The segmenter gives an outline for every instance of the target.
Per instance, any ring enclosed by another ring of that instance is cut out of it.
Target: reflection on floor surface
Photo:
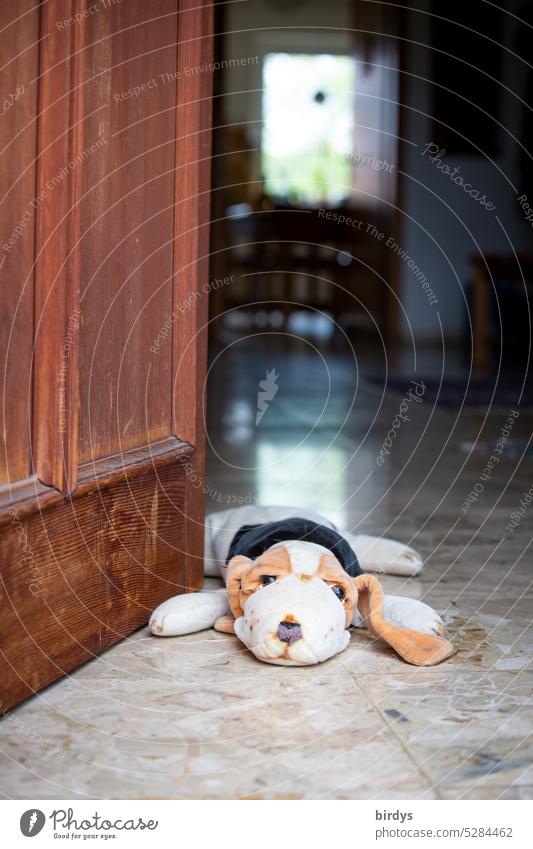
[[[348,650],[320,666],[290,669],[258,663],[234,637],[208,631],[182,638],[158,640],[141,631],[11,713],[0,725],[2,792],[8,797],[337,798],[530,798],[533,794],[531,580],[530,533],[533,505],[523,499],[533,482],[530,456],[503,448],[488,474],[486,451],[465,450],[465,445],[496,444],[511,412],[444,409],[424,400],[409,403],[405,421],[392,425],[412,382],[435,375],[434,360],[402,361],[403,391],[389,392],[364,376],[383,367],[303,343],[284,348],[257,339],[228,346],[213,357],[209,380],[207,508],[212,511],[247,502],[307,505],[328,515],[340,526],[397,538],[419,549],[428,561],[422,577],[413,580],[389,579],[394,592],[423,598],[440,611],[458,651],[450,660],[432,669],[412,668],[360,630],[353,633]],[[508,439],[525,446],[531,434],[531,416],[514,416]],[[258,424],[258,393],[271,394]],[[276,379],[276,391],[258,384]]]

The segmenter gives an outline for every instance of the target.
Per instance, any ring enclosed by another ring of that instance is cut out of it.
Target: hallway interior
[[[439,610],[458,652],[448,661],[434,668],[412,668],[363,631],[354,631],[347,650],[319,667],[287,668],[260,664],[234,637],[210,631],[179,638],[155,639],[143,629],[9,713],[0,725],[3,796],[19,798],[365,798],[369,799],[486,798],[530,798],[533,790],[531,727],[532,658],[529,515],[527,509],[515,528],[506,530],[531,484],[531,457],[519,448],[531,433],[532,416],[523,411],[512,423],[511,435],[480,494],[462,509],[484,470],[510,411],[493,405],[489,410],[444,408],[424,399],[411,402],[381,466],[376,460],[411,383],[439,374],[439,355],[421,351],[397,359],[387,372],[406,382],[404,393],[386,390],[368,377],[385,374],[376,351],[352,355],[335,348],[258,332],[239,335],[213,352],[208,378],[208,438],[207,511],[248,502],[307,505],[329,516],[340,527],[398,538],[420,550],[428,563],[419,579],[383,579],[388,591],[421,598]],[[256,426],[258,381],[274,368],[278,389]],[[446,361],[451,374],[465,373],[460,359]]]

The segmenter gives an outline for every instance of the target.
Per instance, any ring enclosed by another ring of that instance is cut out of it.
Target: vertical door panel
[[[9,42],[19,76],[30,81],[13,124],[3,144],[27,125],[15,155],[11,147],[0,171],[3,183],[22,174],[0,215],[4,240],[33,198],[36,203],[12,254],[0,255],[13,286],[3,298],[2,331],[9,331],[25,281],[35,282],[18,306],[16,333],[3,395],[11,413],[4,433],[13,488],[1,488],[7,467],[0,465],[0,605],[5,621],[0,633],[0,702],[5,710],[145,624],[154,607],[168,597],[200,586],[203,578],[203,400],[208,282],[212,5],[206,0],[111,0],[90,14],[85,0],[49,0],[18,20]],[[27,0],[13,5],[30,11],[35,7]],[[13,79],[7,75],[2,83],[13,89]],[[31,394],[28,383],[33,352]]]
[[[39,40],[39,15],[36,0],[21,0],[21,3],[0,3],[0,151],[2,166],[0,170],[0,274],[1,296],[0,321],[1,404],[0,413],[0,485],[26,478],[30,472],[31,411],[30,371],[33,342],[33,270],[35,227],[35,173]]]
[[[158,0],[147,5],[143,0],[130,0],[86,20],[84,107],[84,149],[88,152],[83,166],[80,261],[82,323],[80,333],[80,463],[160,440],[171,434],[171,340],[157,348],[157,356],[150,353],[172,311],[173,231],[176,80],[177,60],[177,9],[174,0]]]

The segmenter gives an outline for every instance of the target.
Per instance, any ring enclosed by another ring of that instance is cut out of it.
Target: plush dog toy
[[[267,508],[251,505],[208,515],[205,524],[205,575],[224,577],[226,589],[174,596],[162,604],[152,614],[149,625],[152,634],[159,636],[178,636],[210,628],[236,635],[258,659],[269,663],[287,665],[310,665],[326,660],[345,649],[350,639],[349,626],[365,627],[388,644],[407,662],[422,666],[437,664],[452,654],[453,645],[442,637],[443,623],[436,612],[419,600],[385,595],[377,577],[366,572],[379,572],[407,576],[417,575],[423,564],[415,551],[395,541],[337,531],[330,521],[315,513],[294,508],[276,507]]]

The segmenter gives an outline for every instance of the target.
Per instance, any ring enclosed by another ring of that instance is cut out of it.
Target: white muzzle
[[[344,606],[325,582],[319,577],[292,573],[265,587],[260,588],[249,597],[244,606],[244,615],[235,621],[235,633],[257,658],[266,662],[283,665],[311,665],[325,660],[345,649],[351,637],[346,629],[346,616]]]

